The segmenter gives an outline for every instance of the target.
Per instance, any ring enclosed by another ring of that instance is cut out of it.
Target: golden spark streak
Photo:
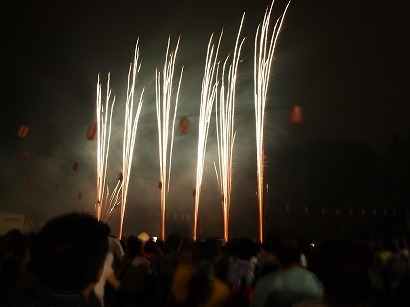
[[[101,213],[101,221],[108,223],[110,219],[112,214],[117,207],[121,202],[120,194],[121,190],[121,181],[119,180],[116,185],[114,189],[111,193],[110,195],[108,187],[107,185],[107,193],[106,198],[107,200],[105,206],[101,209],[103,209]]]
[[[109,148],[111,133],[111,128],[113,109],[115,101],[115,96],[112,101],[110,101],[111,97],[110,82],[110,74],[108,74],[107,89],[106,93],[105,108],[102,103],[102,87],[100,81],[100,77],[98,74],[96,107],[97,123],[97,202],[95,205],[96,215],[98,220],[101,220],[102,216],[102,212],[104,212],[107,206],[111,204],[106,204],[105,197],[104,199],[106,180],[106,172],[109,154]],[[109,196],[109,192],[107,190],[107,197]]]
[[[225,69],[229,56],[226,59],[223,66],[219,99],[220,101],[218,109],[218,99],[216,99],[216,122],[217,132],[218,154],[218,170],[214,163],[217,177],[219,189],[221,194],[223,212],[224,228],[224,238],[227,243],[229,236],[229,223],[232,181],[233,147],[235,138],[234,127],[235,94],[236,90],[236,82],[239,57],[244,40],[239,41],[241,31],[245,14],[243,15],[236,41],[232,63],[229,67],[227,82],[227,87],[225,90]]]
[[[159,152],[160,171],[161,189],[161,230],[162,240],[165,240],[165,228],[166,206],[166,201],[167,193],[169,192],[172,156],[172,152],[173,146],[175,121],[178,104],[179,93],[183,74],[183,67],[181,71],[174,105],[172,102],[173,78],[175,67],[175,62],[180,40],[179,38],[174,52],[169,52],[170,43],[170,39],[169,37],[166,53],[164,66],[162,74],[163,77],[161,81],[161,73],[156,69],[156,105],[158,130]],[[170,114],[172,107],[174,108],[173,113],[172,125],[170,130]],[[169,141],[170,135],[171,132],[171,138]],[[169,154],[168,151],[168,144],[169,146]]]
[[[282,15],[277,20],[269,41],[269,23],[274,2],[273,0],[270,8],[266,10],[262,24],[258,26],[256,34],[255,43],[254,72],[254,90],[255,108],[256,130],[257,165],[258,192],[257,193],[258,198],[259,220],[259,236],[260,242],[263,242],[263,219],[264,203],[263,194],[264,152],[263,144],[264,132],[264,127],[265,107],[271,66],[277,41],[290,1],[288,3]]]
[[[217,61],[217,57],[222,36],[222,32],[215,51],[214,43],[212,45],[213,35],[211,35],[208,46],[203,80],[202,81],[201,99],[199,120],[198,141],[198,152],[196,172],[195,206],[194,209],[194,218],[193,235],[195,241],[197,238],[198,216],[199,208],[199,203],[202,181],[205,156],[208,132],[213,103],[216,98],[217,90],[217,75],[218,68]]]
[[[120,225],[119,238],[122,238],[123,224],[125,213],[129,181],[130,174],[132,163],[137,129],[138,127],[139,118],[143,102],[143,97],[144,89],[142,89],[135,115],[133,110],[135,93],[136,81],[140,69],[139,54],[139,40],[137,40],[134,56],[134,62],[130,66],[128,77],[127,95],[126,99],[124,128],[123,145],[123,170],[122,172],[123,176],[122,185],[121,204]]]

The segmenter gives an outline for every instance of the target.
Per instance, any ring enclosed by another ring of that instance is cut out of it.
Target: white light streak
[[[204,75],[202,81],[201,99],[200,110],[198,136],[198,151],[196,173],[196,186],[194,195],[195,199],[194,212],[193,236],[195,241],[197,238],[198,217],[199,209],[199,203],[202,181],[205,156],[210,119],[212,111],[213,103],[216,98],[217,92],[217,78],[218,72],[217,57],[222,36],[222,32],[216,48],[212,42],[213,40],[213,36],[212,34],[208,44]]]
[[[159,151],[160,175],[161,211],[161,230],[162,240],[165,240],[165,233],[166,201],[167,193],[169,192],[172,156],[175,121],[177,111],[179,94],[183,71],[183,67],[182,67],[178,84],[177,93],[173,104],[172,97],[173,85],[176,55],[178,50],[180,38],[179,38],[174,52],[169,52],[170,43],[170,39],[169,37],[166,53],[164,66],[161,80],[161,73],[156,69],[156,104],[158,131]],[[172,107],[173,108],[173,112],[172,124],[170,128],[170,116]]]
[[[223,65],[219,99],[219,104],[216,98],[216,122],[217,132],[218,154],[218,168],[215,166],[219,189],[221,194],[223,212],[224,228],[224,238],[226,243],[229,238],[229,223],[232,183],[233,147],[235,138],[234,127],[235,100],[237,72],[240,54],[244,39],[239,41],[241,31],[245,14],[242,18],[235,45],[234,53],[227,77],[227,85],[225,89],[225,69],[229,57],[227,57]]]
[[[100,82],[100,77],[98,74],[96,107],[97,123],[97,202],[95,205],[96,215],[98,220],[108,219],[107,212],[110,212],[118,203],[116,198],[109,198],[109,194],[108,185],[106,188],[106,173],[108,161],[111,132],[111,128],[113,109],[115,102],[115,97],[111,100],[110,78],[110,74],[108,74],[107,88],[106,92],[105,107],[102,103],[102,86]],[[105,196],[105,189],[107,189],[107,192]],[[114,189],[114,195],[116,193]],[[108,203],[106,200],[108,197]]]
[[[262,25],[260,24],[257,29],[255,41],[254,74],[254,92],[255,108],[256,130],[257,167],[257,177],[258,189],[257,194],[258,198],[259,220],[259,236],[260,242],[263,242],[263,223],[264,219],[263,215],[264,207],[263,191],[264,169],[264,149],[263,145],[264,135],[264,128],[265,108],[271,68],[275,49],[277,41],[290,1],[288,3],[282,15],[277,20],[270,36],[269,29],[270,18],[274,2],[273,0],[271,5],[266,11],[263,20]]]
[[[123,169],[122,173],[123,177],[122,184],[121,205],[120,224],[119,238],[122,237],[123,226],[125,213],[128,189],[131,168],[132,164],[135,142],[139,119],[140,114],[143,102],[144,89],[142,89],[135,114],[133,110],[135,96],[135,92],[137,76],[140,70],[139,54],[139,40],[137,40],[134,56],[134,62],[130,66],[128,77],[127,95],[126,99],[123,141]]]

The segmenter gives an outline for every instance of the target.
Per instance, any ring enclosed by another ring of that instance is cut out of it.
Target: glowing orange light
[[[303,111],[301,105],[294,105],[291,107],[290,114],[290,120],[291,124],[295,125],[299,125],[302,121],[303,117]]]
[[[29,126],[24,124],[22,125],[21,125],[19,130],[18,132],[18,136],[20,139],[24,139],[26,136],[29,130]]]
[[[178,133],[181,135],[182,134],[186,134],[188,131],[189,126],[189,122],[188,118],[184,116],[185,117],[182,117],[179,123],[178,129]]]
[[[89,128],[88,128],[86,136],[88,140],[93,140],[97,132],[97,123],[92,124]]]

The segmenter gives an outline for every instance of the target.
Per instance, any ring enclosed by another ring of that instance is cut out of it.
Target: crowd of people
[[[405,236],[397,239],[387,238],[379,244],[340,236],[326,236],[310,245],[302,244],[301,237],[291,232],[270,232],[262,244],[247,237],[233,238],[226,242],[216,238],[194,239],[171,232],[165,241],[134,235],[119,240],[112,235],[108,225],[99,221],[91,214],[72,212],[50,219],[38,233],[26,234],[14,229],[0,237],[0,294],[1,306],[39,306],[117,307],[190,306],[260,307],[265,306],[292,307],[353,307],[358,306],[393,307],[410,306],[410,264],[409,243]]]

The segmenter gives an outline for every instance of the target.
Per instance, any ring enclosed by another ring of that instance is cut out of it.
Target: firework
[[[97,89],[96,111],[97,117],[97,202],[95,205],[96,215],[98,220],[103,219],[101,217],[108,218],[105,213],[111,211],[111,208],[116,206],[115,198],[109,198],[109,192],[107,186],[107,193],[105,196],[106,186],[106,175],[109,153],[109,148],[111,133],[111,128],[113,109],[115,102],[115,97],[111,100],[110,78],[110,74],[108,74],[107,89],[106,94],[105,105],[102,104],[102,86],[100,82],[100,76],[98,76]],[[106,202],[105,197],[111,201]]]
[[[259,215],[259,238],[262,243],[263,241],[263,212],[264,208],[263,191],[264,155],[263,141],[264,135],[264,125],[265,107],[272,61],[278,37],[290,2],[289,1],[282,15],[277,19],[272,33],[269,32],[269,28],[270,18],[274,2],[274,0],[271,5],[266,11],[262,23],[258,26],[256,34],[255,43],[254,72],[254,92],[255,108],[256,130],[257,167],[257,180],[258,186],[257,191]]]
[[[170,52],[170,39],[169,37],[166,53],[164,66],[161,80],[161,73],[156,69],[156,104],[158,131],[159,149],[160,175],[161,211],[161,225],[162,239],[165,240],[165,227],[166,205],[166,197],[168,192],[169,192],[171,168],[175,121],[177,109],[180,88],[183,72],[183,67],[181,70],[176,97],[174,103],[172,101],[173,96],[172,95],[174,75],[176,57],[180,40],[179,37],[174,52]],[[173,110],[173,115],[170,129],[170,117],[172,108]]]
[[[202,181],[203,172],[206,148],[210,119],[212,111],[213,103],[216,98],[218,82],[217,81],[218,70],[217,57],[222,36],[222,33],[221,34],[217,46],[213,45],[213,35],[211,35],[208,46],[203,80],[202,81],[201,99],[199,120],[198,139],[198,152],[196,172],[196,186],[194,195],[195,199],[194,216],[194,225],[193,227],[194,241],[197,237],[198,215],[199,209],[199,203]]]
[[[228,242],[229,234],[229,221],[231,188],[232,184],[232,174],[233,148],[235,137],[234,126],[235,95],[237,71],[240,53],[244,39],[239,41],[241,31],[244,18],[243,15],[236,41],[232,62],[229,68],[227,79],[227,85],[225,89],[225,70],[229,56],[227,57],[223,65],[219,99],[219,104],[216,98],[216,122],[217,132],[218,154],[218,169],[215,164],[215,169],[218,181],[219,191],[220,189],[223,210],[224,230],[224,239]]]
[[[119,238],[122,238],[123,223],[125,214],[126,204],[130,174],[132,164],[135,141],[139,118],[143,102],[143,97],[144,89],[142,89],[135,114],[133,110],[135,97],[135,92],[137,76],[140,70],[139,53],[139,40],[137,40],[134,56],[134,62],[130,66],[128,76],[128,82],[125,109],[124,131],[123,138],[123,160],[122,183],[121,205]]]

